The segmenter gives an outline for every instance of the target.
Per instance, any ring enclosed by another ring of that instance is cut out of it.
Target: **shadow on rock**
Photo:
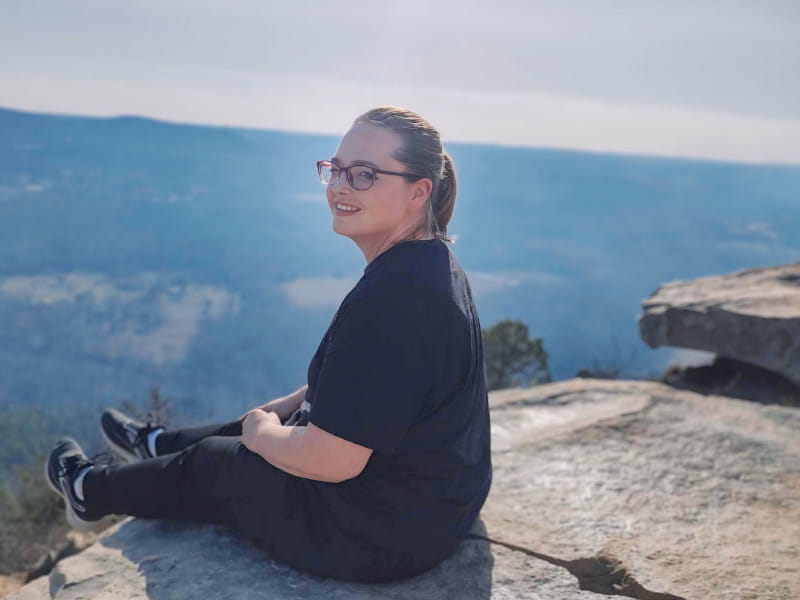
[[[121,525],[119,529],[98,543],[106,548],[120,550],[127,566],[121,573],[118,567],[103,577],[119,577],[121,585],[133,586],[131,593],[144,591],[151,600],[165,600],[177,597],[212,597],[217,599],[251,597],[353,598],[358,599],[379,598],[394,599],[432,597],[487,599],[491,597],[493,558],[490,544],[480,539],[464,539],[455,554],[431,570],[410,579],[384,584],[362,584],[322,578],[300,572],[286,564],[273,560],[264,552],[231,530],[219,526],[191,524],[169,521],[133,519]],[[473,526],[471,533],[485,536],[487,532],[480,518]]]

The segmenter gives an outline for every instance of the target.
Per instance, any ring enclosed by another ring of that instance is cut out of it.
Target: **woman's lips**
[[[361,212],[361,209],[351,210],[343,210],[339,208],[334,204],[335,214],[338,216],[351,216],[360,212]],[[357,208],[356,206],[351,208]]]

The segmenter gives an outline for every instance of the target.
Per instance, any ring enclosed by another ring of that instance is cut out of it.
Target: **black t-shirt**
[[[487,497],[492,477],[488,396],[484,375],[482,341],[480,324],[465,273],[445,242],[437,239],[402,242],[384,251],[365,267],[364,274],[342,302],[309,365],[306,401],[289,422],[300,425],[310,422],[334,435],[374,450],[362,474],[338,484],[309,480],[327,505],[327,512],[337,523],[338,529],[391,550],[436,554],[449,553],[468,531]]]

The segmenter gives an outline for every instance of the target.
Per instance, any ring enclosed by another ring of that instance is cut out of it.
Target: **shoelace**
[[[58,462],[57,475],[59,479],[65,477],[77,466],[84,463],[84,458],[78,455],[72,455],[64,458]]]
[[[57,470],[57,477],[66,477],[68,473],[78,465],[93,465],[99,467],[117,466],[123,463],[112,453],[108,450],[102,450],[89,457],[84,458],[77,455],[69,456],[60,461]]]
[[[145,416],[145,424],[141,426],[136,426],[131,422],[122,422],[121,425],[127,435],[127,442],[141,458],[146,458],[151,456],[148,440],[148,436],[153,430],[158,428],[165,429],[165,425],[159,424],[159,420],[152,411],[148,411]]]

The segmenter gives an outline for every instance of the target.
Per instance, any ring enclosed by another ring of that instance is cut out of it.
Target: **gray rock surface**
[[[496,481],[481,517],[491,538],[519,545],[566,562],[601,556],[616,562],[648,591],[699,600],[773,600],[800,597],[800,410],[759,404],[717,396],[705,396],[653,382],[573,380],[529,389],[503,391],[493,395],[493,455]],[[639,586],[621,581],[616,592],[639,598],[670,598],[636,591]]]
[[[587,600],[607,594],[652,600],[782,600],[800,597],[800,410],[680,391],[658,382],[577,379],[525,389],[507,390],[491,394],[494,484],[480,519],[455,555],[428,573],[402,582],[379,585],[349,584],[307,576],[269,558],[247,542],[219,527],[132,519],[116,526],[87,550],[60,562],[51,574],[27,585],[11,598],[15,600],[63,599],[284,598],[371,598],[399,600],[423,598]]]
[[[765,368],[780,374],[800,385],[800,262],[781,266],[750,269],[719,276],[708,277],[687,281],[675,281],[659,286],[651,296],[642,302],[643,312],[639,319],[640,336],[651,348],[664,345],[710,351],[722,356],[733,358]]]

